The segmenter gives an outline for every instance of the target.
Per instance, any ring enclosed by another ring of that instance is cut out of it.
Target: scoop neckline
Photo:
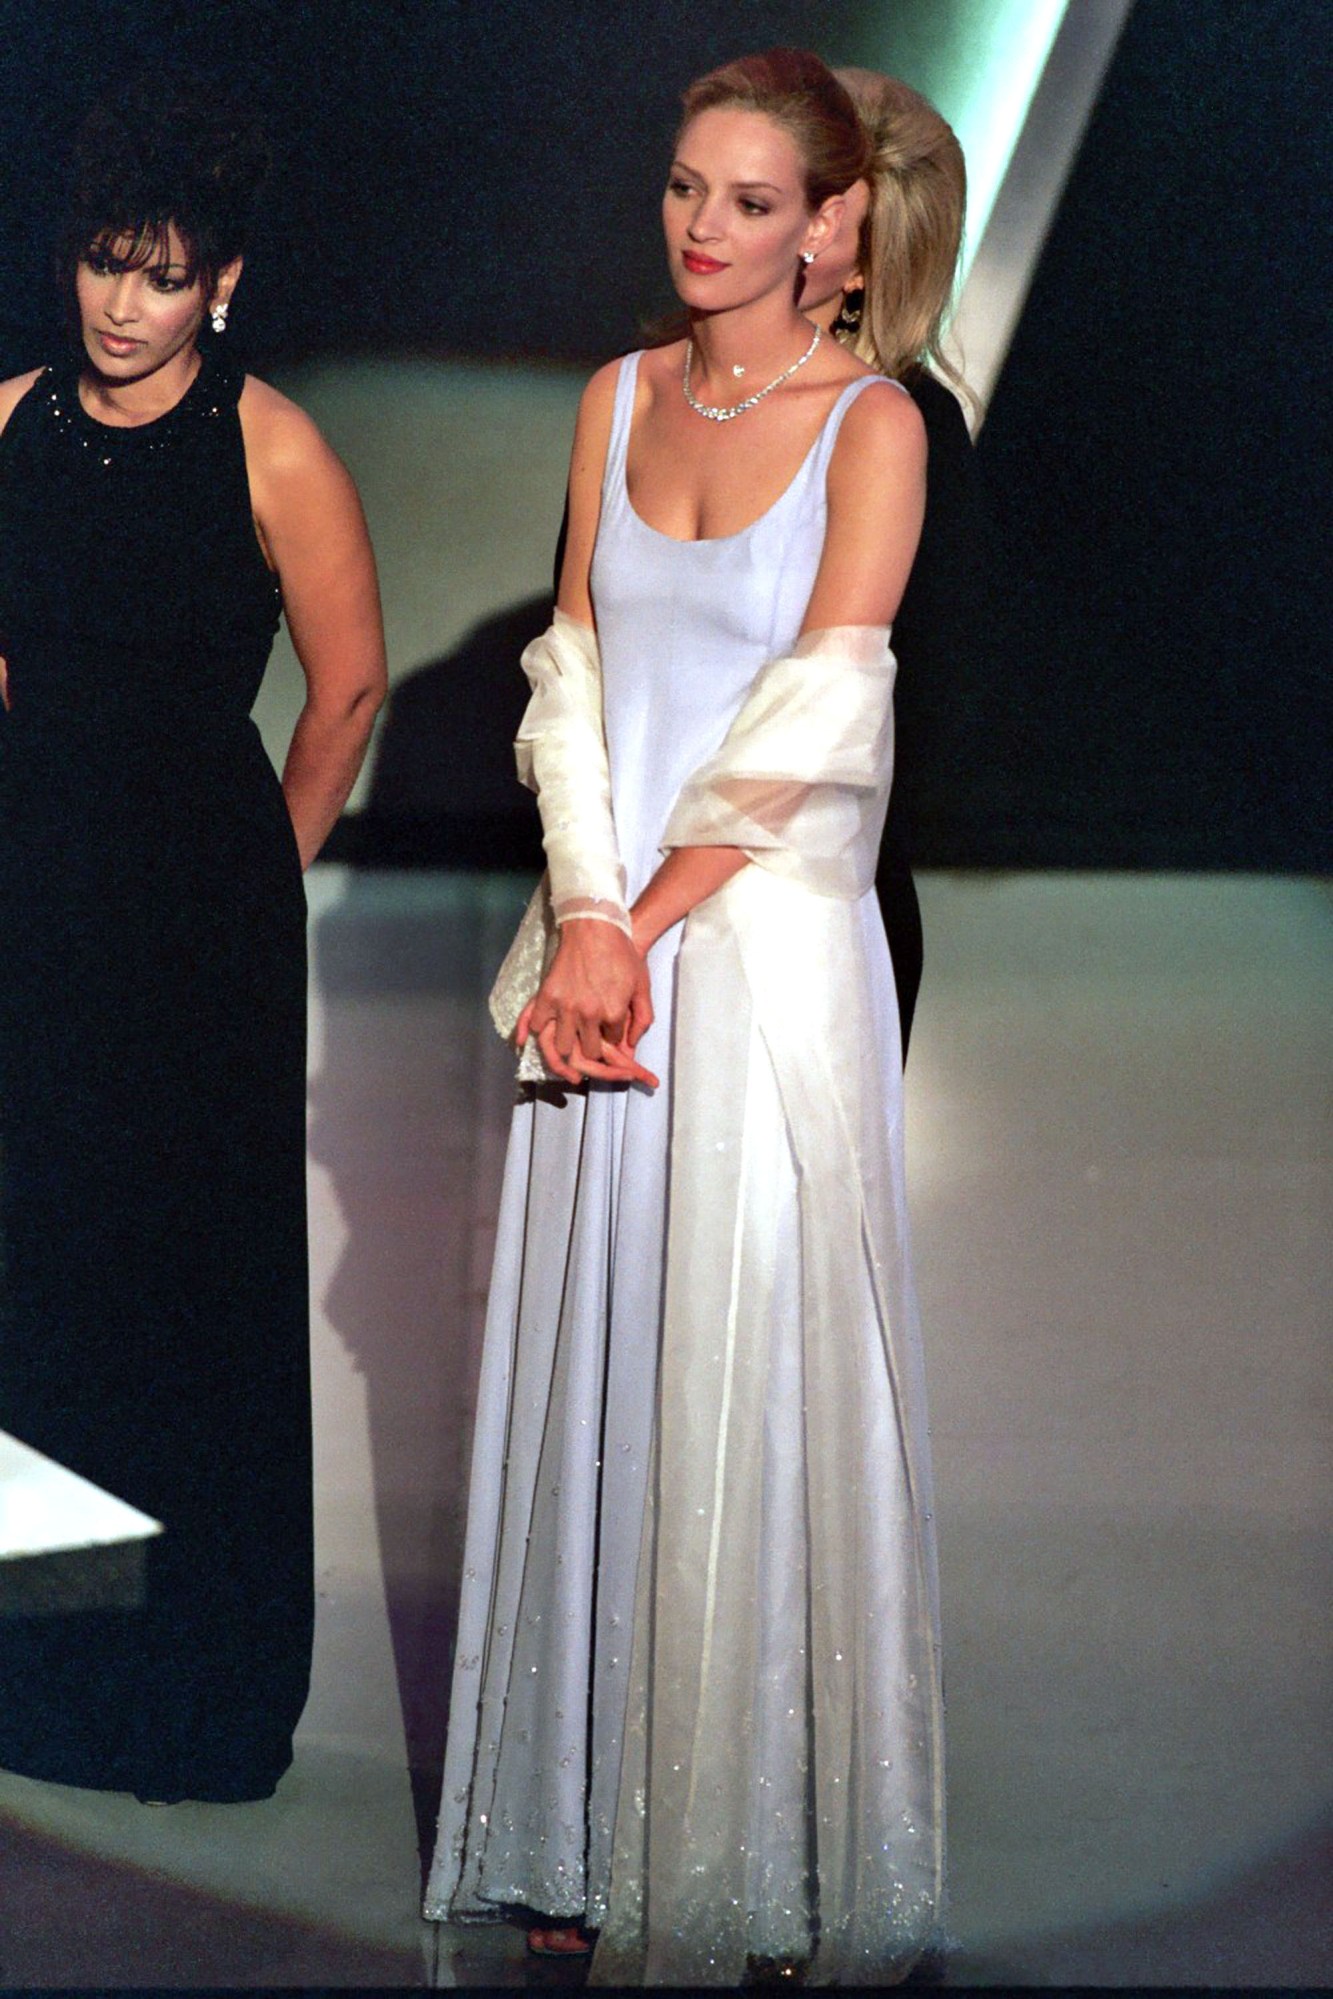
[[[620,480],[626,506],[634,521],[656,539],[680,548],[719,547],[739,541],[756,530],[786,502],[801,481],[843,399],[850,391],[859,389],[863,381],[876,380],[876,376],[856,377],[844,384],[822,421],[809,447],[786,486],[762,513],[740,530],[721,536],[677,537],[655,527],[644,518],[631,498],[628,482],[628,455],[634,415],[633,398],[641,355],[637,351],[633,356],[634,368],[624,432],[624,448],[621,455]]]

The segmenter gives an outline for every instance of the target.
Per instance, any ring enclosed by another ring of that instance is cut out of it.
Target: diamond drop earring
[[[214,303],[211,308],[210,315],[212,329],[217,334],[221,334],[225,331],[229,307],[229,301],[223,300]]]

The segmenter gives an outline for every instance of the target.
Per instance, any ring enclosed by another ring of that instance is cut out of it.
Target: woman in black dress
[[[164,1800],[266,1797],[286,1767],[308,1684],[313,1613],[304,1150],[306,974],[302,870],[315,856],[348,796],[384,686],[383,642],[373,558],[352,480],[302,412],[234,364],[222,338],[263,155],[250,129],[189,86],[153,78],[94,115],[81,140],[66,265],[79,340],[59,362],[0,386],[0,1348],[0,1426],[161,1521],[139,1609],[0,1620],[0,1766],[32,1776]],[[308,681],[280,787],[249,715],[282,611]]]
[[[905,1058],[922,973],[923,946],[920,910],[910,866],[909,792],[926,737],[943,738],[942,722],[965,664],[975,660],[981,639],[980,580],[986,542],[967,425],[956,389],[968,393],[940,347],[952,297],[966,206],[966,169],[961,147],[946,121],[925,98],[897,79],[859,68],[836,71],[857,109],[874,151],[866,177],[849,190],[837,238],[812,266],[802,293],[801,310],[878,370],[903,382],[922,413],[928,441],[927,502],[917,555],[895,620],[897,767],[875,883],[892,951]],[[960,737],[959,718],[950,716],[950,740]]]

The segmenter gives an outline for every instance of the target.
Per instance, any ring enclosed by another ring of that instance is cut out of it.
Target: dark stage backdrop
[[[1326,0],[1137,0],[1039,267],[977,450],[1002,532],[1012,699],[995,704],[997,756],[1023,809],[1007,824],[994,820],[984,842],[995,863],[1192,868],[1328,869],[1330,800],[1328,305],[1331,288],[1327,179],[1333,9]]]
[[[68,145],[84,112],[109,81],[144,63],[178,60],[240,88],[266,116],[276,160],[234,324],[256,361],[338,351],[427,350],[596,361],[635,342],[641,317],[667,304],[656,224],[664,167],[683,89],[692,77],[735,54],[784,42],[816,47],[832,62],[901,61],[910,80],[927,81],[932,18],[951,53],[975,0],[468,0],[0,0],[0,268],[0,357],[9,372],[43,357],[53,310],[45,278]]]
[[[1053,231],[977,453],[994,533],[985,628],[953,641],[947,671],[911,687],[902,772],[921,864],[1312,868],[1327,865],[1326,539],[1313,488],[1327,461],[1325,363],[1314,337],[1329,262],[1315,214],[1333,11],[1326,0],[1137,0]],[[256,364],[341,352],[427,352],[594,360],[634,343],[642,316],[665,304],[656,229],[661,168],[683,82],[737,50],[790,39],[837,59],[894,61],[916,82],[932,21],[956,36],[962,0],[726,0],[726,4],[455,0],[0,0],[0,366],[7,374],[46,358],[59,317],[47,275],[65,157],[80,116],[109,79],[138,64],[182,58],[243,88],[268,116],[277,158],[233,331]],[[377,802],[390,806],[404,762],[426,772],[406,711],[391,717]],[[516,682],[508,659],[481,729],[503,739]],[[449,849],[447,791],[433,837],[399,842],[403,859]]]

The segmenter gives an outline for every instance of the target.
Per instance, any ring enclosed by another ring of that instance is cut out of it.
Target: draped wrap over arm
[[[666,830],[664,848],[725,844],[743,849],[752,861],[821,895],[852,900],[872,886],[892,772],[894,660],[887,627],[843,626],[804,633],[789,655],[771,661],[761,670],[719,750],[683,788]]]
[[[595,631],[557,610],[551,627],[524,650],[521,663],[533,689],[514,744],[519,780],[537,794],[548,868],[531,900],[493,986],[489,1003],[493,1021],[502,1038],[511,1039],[524,1006],[534,997],[556,948],[559,925],[572,920],[602,920],[630,934],[625,875],[615,832],[603,714],[600,657]],[[529,1040],[519,1056],[519,1082],[552,1081],[534,1038]]]
[[[595,631],[556,610],[551,627],[524,650],[521,663],[533,690],[514,744],[519,780],[537,794],[548,866],[552,915],[557,925],[576,917],[610,921],[629,935],[625,874],[615,833],[603,714],[600,658]]]

